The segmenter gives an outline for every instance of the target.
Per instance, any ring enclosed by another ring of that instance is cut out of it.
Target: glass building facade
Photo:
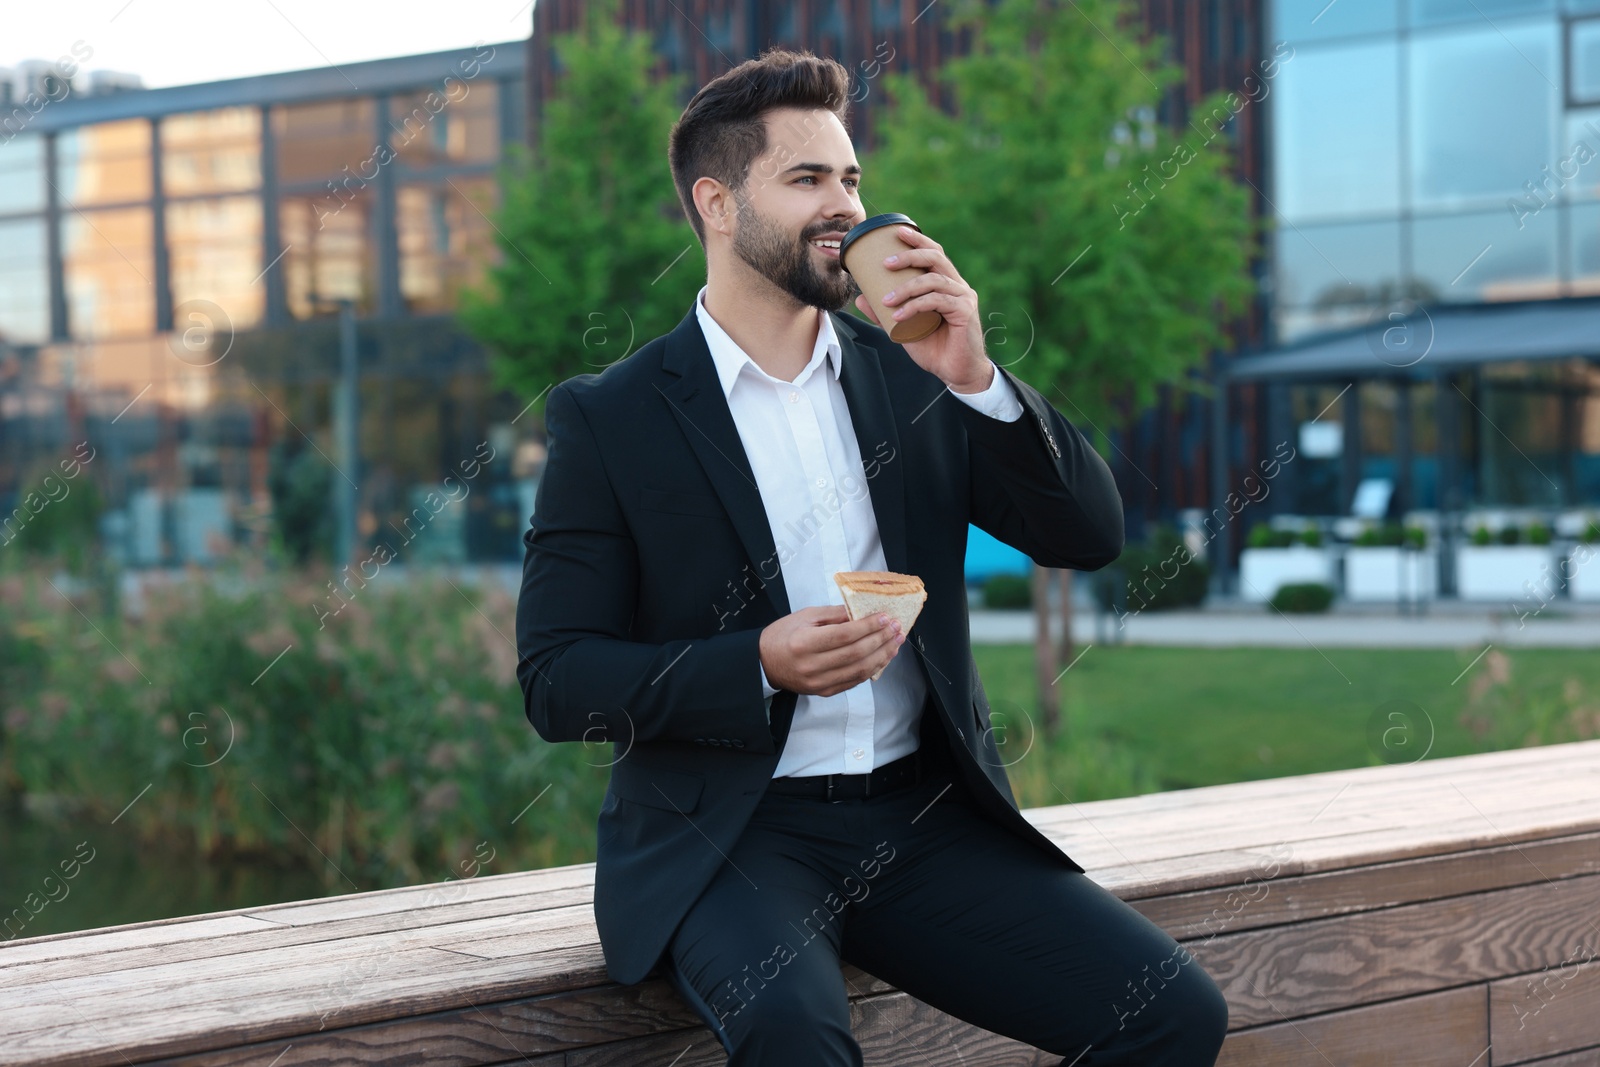
[[[1272,33],[1294,45],[1294,57],[1284,67],[1272,125],[1275,226],[1274,324],[1280,342],[1356,322],[1397,295],[1432,304],[1560,297],[1600,293],[1600,3],[1593,0],[1459,0],[1341,0],[1313,22],[1316,6],[1276,0]]]
[[[1270,125],[1270,335],[1289,352],[1335,333],[1377,329],[1396,307],[1449,316],[1452,308],[1600,297],[1600,0],[1345,0],[1329,5],[1273,0],[1268,37],[1294,47],[1279,76]],[[1561,358],[1491,360],[1474,367],[1402,366],[1381,354],[1324,383],[1273,386],[1276,433],[1290,441],[1300,425],[1319,416],[1343,427],[1342,452],[1301,462],[1283,507],[1307,515],[1346,515],[1359,480],[1385,477],[1400,488],[1399,510],[1503,508],[1555,511],[1600,506],[1600,342]]]
[[[460,288],[479,279],[497,255],[492,224],[507,146],[526,140],[526,42],[514,41],[348,66],[105,96],[74,96],[0,115],[0,516],[10,515],[30,483],[84,440],[96,449],[97,482],[109,496],[105,532],[113,549],[136,567],[205,561],[227,545],[262,546],[279,487],[294,465],[313,482],[341,477],[341,470],[310,471],[301,453],[333,462],[332,403],[340,366],[337,309],[348,300],[358,320],[357,530],[368,544],[402,521],[459,463],[496,451],[468,498],[437,516],[411,558],[516,560],[542,448],[514,398],[490,389],[484,353],[451,321]]]

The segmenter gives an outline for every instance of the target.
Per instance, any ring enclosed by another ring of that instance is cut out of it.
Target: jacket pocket
[[[688,813],[695,810],[705,782],[701,776],[640,765],[625,759],[613,766],[610,782],[610,791],[624,800],[669,811]]]

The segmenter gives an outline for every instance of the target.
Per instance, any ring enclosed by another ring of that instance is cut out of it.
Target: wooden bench
[[[1095,877],[1178,937],[1220,982],[1232,1008],[1222,1063],[1482,1067],[1530,1063],[1561,1067],[1600,1063],[1600,740],[1030,810],[1027,816],[1061,842]],[[592,863],[0,943],[0,1063],[214,1067],[323,1064],[721,1065],[724,1050],[662,978],[623,988],[606,979],[591,912]],[[1054,1065],[1060,1059],[963,1024],[847,965],[855,1029],[870,1064]]]

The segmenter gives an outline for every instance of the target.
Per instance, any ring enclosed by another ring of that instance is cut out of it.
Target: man
[[[963,569],[969,521],[1047,566],[1094,570],[1116,559],[1124,543],[1121,505],[1111,473],[1090,445],[1041,395],[985,356],[977,297],[936,241],[906,228],[905,281],[882,307],[870,307],[826,243],[863,219],[859,169],[846,128],[848,74],[836,61],[776,50],[720,76],[696,94],[671,132],[670,159],[679,197],[707,254],[709,281],[676,329],[601,373],[579,375],[551,389],[545,411],[549,449],[531,523],[516,625],[527,716],[544,740],[614,744],[609,787],[599,813],[594,912],[610,977],[635,984],[658,966],[727,1048],[730,1065],[861,1065],[840,961],[851,963],[943,1011],[1084,1065],[1211,1065],[1226,1029],[1227,1009],[1212,979],[1169,936],[1097,884],[1019,813],[992,734],[986,698],[970,654]],[[921,576],[929,596],[910,636],[877,618],[849,621],[833,572],[884,569]],[[927,339],[900,346],[876,323],[923,309],[939,311],[945,324]],[[871,323],[838,312],[850,298]]]

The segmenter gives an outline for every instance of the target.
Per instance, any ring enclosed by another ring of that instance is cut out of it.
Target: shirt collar
[[[695,309],[713,359],[725,397],[730,397],[735,382],[746,364],[755,367],[755,363],[710,315],[703,304],[709,288],[706,284],[695,297]],[[836,380],[840,377],[842,359],[841,346],[829,314],[823,312],[816,342],[811,359],[816,360],[819,350],[825,352],[827,364]]]

